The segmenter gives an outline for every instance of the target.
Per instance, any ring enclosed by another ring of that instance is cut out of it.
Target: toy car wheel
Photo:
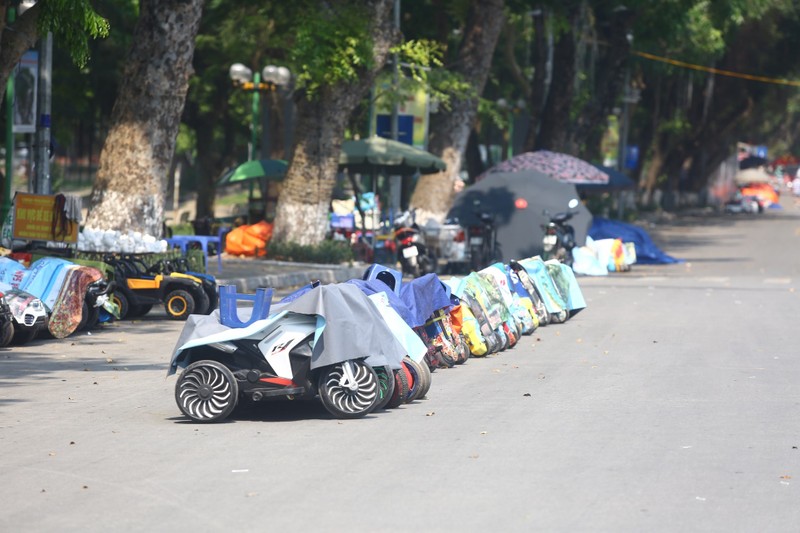
[[[408,396],[409,388],[408,374],[404,370],[400,369],[401,370],[394,370],[393,372],[395,380],[395,386],[394,391],[387,405],[388,408],[394,408],[398,407],[403,403],[405,398]]]
[[[170,292],[166,295],[164,303],[165,309],[169,318],[176,320],[186,320],[190,314],[194,313],[195,305],[195,301],[191,294],[181,289],[177,289]]]
[[[344,419],[360,418],[372,411],[379,399],[379,387],[378,378],[374,370],[365,362],[358,360],[351,360],[332,365],[324,369],[320,375],[318,386],[319,395],[324,406],[329,412],[337,418]],[[346,365],[350,366],[351,374],[347,372]]]
[[[402,370],[405,370],[409,383],[409,391],[403,402],[405,403],[409,403],[415,400],[419,396],[421,382],[418,368],[414,362],[408,358],[404,358],[402,362],[403,368]]]
[[[112,302],[118,307],[119,311],[119,320],[125,319],[128,315],[130,310],[130,305],[128,299],[124,293],[115,291],[112,296]]]
[[[216,285],[212,286],[204,286],[204,289],[209,299],[209,305],[207,313],[208,314],[212,313],[217,308],[219,301]]]
[[[9,345],[12,341],[14,336],[14,327],[12,322],[5,320],[0,328],[0,347],[5,347]]]
[[[12,339],[12,343],[16,345],[22,345],[26,344],[35,338],[38,332],[38,328],[32,327],[14,327],[14,334]]]
[[[151,304],[140,304],[131,306],[128,312],[128,316],[133,317],[140,317],[145,315],[152,309],[153,305]]]
[[[90,330],[94,328],[98,325],[100,316],[100,307],[90,307],[89,313],[85,327],[86,330]]]
[[[421,382],[419,394],[417,398],[421,399],[425,398],[430,389],[432,382],[432,376],[431,371],[427,364],[423,362],[417,363],[420,369],[420,378]]]
[[[405,357],[403,363],[406,365],[413,376],[414,382],[410,392],[408,402],[414,401],[423,398],[427,392],[430,386],[430,371],[426,369],[427,365],[421,364],[408,357]]]
[[[374,408],[374,410],[380,410],[385,408],[392,397],[395,386],[395,380],[393,371],[387,366],[381,366],[374,369],[378,378],[379,388],[379,399]]]
[[[211,311],[210,306],[210,300],[206,292],[202,287],[198,287],[193,293],[193,296],[195,300],[195,306],[194,313],[203,315],[207,314]]]
[[[238,383],[230,370],[221,363],[211,360],[201,360],[193,363],[186,368],[177,381],[175,391],[175,397],[178,407],[184,415],[196,422],[218,422],[224,420],[235,409],[238,398]]]

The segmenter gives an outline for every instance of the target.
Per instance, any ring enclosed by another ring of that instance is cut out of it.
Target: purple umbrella
[[[477,177],[476,182],[493,173],[509,173],[532,170],[540,172],[559,181],[575,184],[606,184],[609,180],[609,175],[591,164],[576,157],[563,153],[542,150],[520,154],[498,164]]]

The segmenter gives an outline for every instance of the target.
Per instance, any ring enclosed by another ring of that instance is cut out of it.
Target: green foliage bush
[[[327,264],[338,264],[352,261],[354,257],[353,252],[348,242],[326,240],[317,245],[302,245],[292,242],[270,241],[267,246],[267,259],[295,262],[322,263]]]

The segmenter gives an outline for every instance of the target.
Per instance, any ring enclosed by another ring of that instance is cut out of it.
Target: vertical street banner
[[[14,94],[13,133],[35,133],[36,129],[38,80],[38,51],[30,50],[23,55],[14,72]]]

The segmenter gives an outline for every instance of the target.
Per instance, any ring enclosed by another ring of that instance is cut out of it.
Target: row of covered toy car
[[[454,293],[466,304],[464,333],[473,356],[482,356],[513,346],[521,334],[531,333],[535,328],[554,323],[563,323],[582,309],[586,305],[574,274],[569,267],[555,260],[544,261],[538,256],[506,264],[496,263],[462,278],[452,278],[447,281]]]
[[[211,275],[188,271],[188,264],[185,259],[161,261],[150,267],[145,266],[141,259],[134,256],[118,257],[106,256],[107,262],[44,256],[27,266],[8,257],[0,257],[0,289],[10,314],[10,327],[5,328],[6,333],[13,331],[12,335],[0,335],[0,346],[26,343],[43,331],[56,338],[63,338],[77,331],[93,328],[99,321],[128,316],[140,316],[148,312],[154,304],[164,303],[169,318],[184,319],[192,312],[209,313],[216,307],[218,300],[216,281]]]
[[[80,328],[87,327],[97,320],[100,307],[113,308],[108,296],[114,285],[105,280],[101,272],[95,268],[79,265],[65,259],[53,257],[44,257],[35,261],[28,267],[8,257],[0,257],[0,288],[12,314],[14,330],[13,340],[20,343],[30,340],[41,330],[45,330],[55,338],[64,338]]]
[[[175,400],[183,414],[199,423],[225,420],[241,400],[258,401],[269,399],[319,398],[327,410],[338,418],[358,418],[385,406],[392,406],[424,396],[431,384],[431,370],[464,362],[478,345],[475,355],[489,354],[488,343],[495,350],[513,346],[521,334],[531,333],[540,322],[536,311],[552,321],[567,320],[569,303],[546,312],[543,296],[538,298],[538,309],[520,281],[517,294],[504,300],[502,287],[509,287],[494,271],[480,273],[470,281],[483,288],[479,297],[476,287],[462,293],[467,299],[484,300],[476,310],[483,318],[477,319],[468,306],[433,273],[403,284],[400,272],[374,264],[361,280],[323,286],[310,284],[271,306],[271,291],[260,290],[254,295],[238,295],[233,286],[220,287],[220,311],[210,316],[191,315],[171,357],[168,376],[184,368],[175,385]],[[547,269],[552,268],[537,259],[529,267],[557,290]],[[239,318],[236,301],[251,299],[253,306],[245,320]],[[472,342],[467,340],[469,320],[473,320]],[[584,306],[576,295],[574,313]],[[526,293],[529,304],[521,303],[520,293]],[[511,270],[502,270],[513,281]]]
[[[425,282],[425,276],[403,284],[400,273],[381,265],[371,265],[363,278],[382,281],[408,303],[410,294],[412,308],[414,293],[431,296],[443,291],[438,285],[446,286],[451,305],[442,304],[423,320],[407,318],[407,322],[420,334],[421,338],[435,346],[437,353],[429,353],[427,360],[432,367],[448,367],[464,361],[463,346],[468,348],[468,356],[482,356],[515,346],[521,335],[530,334],[539,326],[565,321],[586,305],[573,274],[567,266],[555,261],[542,261],[539,256],[507,264],[497,263],[463,277],[452,277],[443,282],[434,276],[438,283]]]

